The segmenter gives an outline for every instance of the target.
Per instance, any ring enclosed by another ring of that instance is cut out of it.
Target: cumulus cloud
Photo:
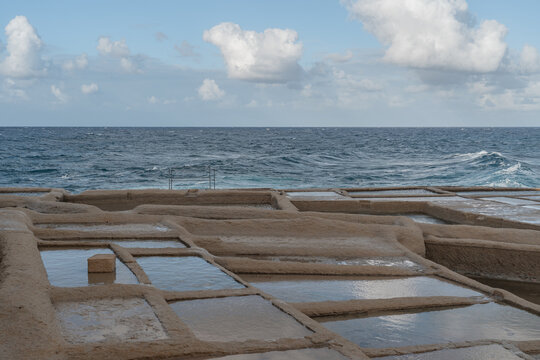
[[[91,83],[89,84],[85,84],[81,85],[81,92],[84,94],[89,94],[96,93],[99,89],[98,85],[95,83]]]
[[[67,102],[68,98],[66,94],[62,92],[60,88],[54,85],[51,85],[51,92],[57,99],[60,103],[64,103]]]
[[[208,101],[217,100],[221,98],[225,95],[225,91],[219,88],[215,80],[211,79],[204,79],[202,85],[198,88],[198,92],[199,96],[202,100]]]
[[[111,41],[110,37],[101,36],[98,41],[97,49],[101,55],[107,56],[118,57],[125,57],[130,55],[130,51],[126,43],[125,39],[120,40],[116,41]]]
[[[88,57],[86,53],[84,53],[72,60],[69,60],[65,62],[62,66],[64,70],[71,71],[77,69],[85,69],[88,65]]]
[[[175,99],[161,99],[153,95],[147,98],[148,103],[153,104],[162,104],[164,105],[173,104],[177,102]]]
[[[375,35],[387,48],[383,60],[399,65],[418,68],[430,68],[485,73],[497,70],[507,50],[507,46],[504,40],[507,30],[505,26],[493,20],[487,20],[475,25],[465,0],[409,0],[405,1],[385,0],[342,0],[352,17],[362,22],[366,30]]]
[[[22,89],[16,81],[12,79],[8,78],[3,81],[0,93],[0,101],[7,102],[16,102],[21,100],[25,101],[29,100],[29,97],[24,89]]]
[[[11,77],[30,77],[43,75],[46,71],[43,65],[40,55],[40,51],[43,45],[42,41],[34,28],[25,16],[15,16],[8,24],[5,28],[6,37],[7,37],[6,49],[8,53],[4,60],[0,64],[0,74]]]
[[[97,49],[102,56],[107,56],[120,59],[120,64],[124,71],[129,72],[141,72],[141,71],[134,61],[134,56],[131,56],[130,50],[126,43],[125,39],[113,41],[108,37],[103,36],[98,39]]]
[[[203,40],[213,44],[220,49],[224,58],[230,78],[257,82],[282,83],[298,80],[302,74],[302,69],[298,63],[302,55],[302,44],[298,42],[298,35],[295,30],[271,28],[261,33],[241,29],[240,25],[225,22],[203,32]]]

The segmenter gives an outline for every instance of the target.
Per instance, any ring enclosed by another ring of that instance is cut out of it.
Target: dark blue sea
[[[60,187],[76,193],[88,189],[146,188],[168,188],[168,168],[175,168],[175,177],[188,179],[173,181],[175,188],[204,188],[208,186],[207,166],[216,171],[216,188],[241,188],[262,187],[285,188],[393,186],[414,185],[460,185],[485,186],[540,187],[540,128],[51,128],[25,127],[21,128],[0,128],[0,186]]]

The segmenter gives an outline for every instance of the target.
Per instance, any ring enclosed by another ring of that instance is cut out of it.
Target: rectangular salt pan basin
[[[292,317],[278,309],[268,301],[259,296],[252,295],[248,296],[217,298],[174,302],[170,305],[179,317],[194,333],[197,338],[206,341],[233,341],[256,340],[274,340],[282,338],[302,338],[313,333],[298,322]]]
[[[148,276],[153,285],[160,289],[172,291],[187,291],[210,290],[235,289],[244,288],[245,286],[241,284],[225,273],[218,268],[199,257],[195,256],[178,257],[170,256],[150,256],[148,257],[138,257],[137,261]]]
[[[108,299],[90,300],[82,302],[64,302],[56,305],[56,316],[59,322],[64,336],[69,343],[99,342],[151,341],[168,338],[166,333],[149,304],[143,299],[138,298],[126,299],[116,298],[118,299]]]
[[[422,189],[395,189],[393,190],[389,190],[367,191],[360,191],[348,192],[348,194],[353,196],[372,195],[381,195],[385,196],[394,195],[432,195],[437,193],[428,190]]]
[[[326,192],[322,191],[320,192],[288,192],[286,196],[292,200],[345,200],[349,198],[335,192],[329,191]]]
[[[322,318],[318,319],[326,327],[362,347],[369,348],[377,348],[398,347],[428,344],[437,344],[481,340],[504,340],[515,341],[536,340],[540,339],[540,318],[534,314],[509,306],[492,303],[488,303],[459,308],[365,318]]]
[[[41,255],[47,274],[49,281],[53,286],[66,287],[78,287],[92,285],[99,285],[116,283],[127,284],[137,284],[138,280],[128,267],[116,258],[116,271],[113,273],[88,273],[87,260],[90,257],[97,254],[112,254],[113,252],[109,249],[68,249],[66,250],[41,250]]]
[[[481,200],[490,201],[500,202],[501,203],[513,205],[536,205],[539,203],[534,201],[507,197],[488,197],[486,198],[481,198]]]
[[[457,360],[461,359],[480,360],[520,360],[524,359],[513,352],[500,345],[493,344],[491,345],[486,345],[455,349],[450,349],[418,354],[411,354],[399,356],[392,356],[377,358],[377,360]]]
[[[540,191],[531,191],[524,190],[522,191],[472,191],[458,192],[457,195],[472,196],[512,196],[535,195],[540,195]]]
[[[289,256],[285,255],[281,256],[259,255],[247,255],[246,257],[257,260],[278,261],[298,262],[305,263],[314,263],[338,265],[379,266],[392,267],[397,267],[417,271],[425,270],[423,266],[404,257],[377,257],[355,258],[328,257],[312,256]]]
[[[402,216],[406,216],[410,218],[414,221],[418,223],[439,224],[448,224],[448,222],[426,214],[397,214],[395,215]]]
[[[186,245],[180,241],[175,239],[96,239],[98,240],[90,239],[86,239],[77,241],[84,241],[106,243],[113,243],[121,246],[127,248],[186,248]]]
[[[145,233],[160,232],[166,232],[171,230],[167,227],[162,225],[146,224],[75,224],[67,223],[65,224],[37,224],[34,226],[41,228],[59,230],[79,231],[90,232],[98,232],[102,231],[113,232],[141,232]]]
[[[49,192],[0,192],[0,195],[22,196],[41,196],[46,194]]]
[[[292,275],[274,276],[247,275],[242,277],[254,286],[284,301],[292,302],[346,301],[356,299],[384,299],[402,297],[454,296],[469,297],[483,297],[481,293],[444,281],[434,278],[421,276],[400,278],[369,277],[296,276]]]
[[[333,350],[324,348],[322,349],[306,349],[282,351],[274,351],[257,354],[245,354],[225,356],[225,357],[214,358],[211,360],[347,360],[348,358]]]

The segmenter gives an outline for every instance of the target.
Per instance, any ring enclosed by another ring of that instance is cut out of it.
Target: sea
[[[429,185],[515,187],[540,187],[540,128],[269,128],[152,128],[128,127],[124,128],[104,127],[95,128],[75,127],[2,127],[0,131],[0,187],[47,187],[64,188],[75,194],[89,189],[194,188],[299,188],[377,187]]]

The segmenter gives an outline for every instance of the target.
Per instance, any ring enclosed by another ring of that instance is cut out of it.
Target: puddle
[[[49,192],[0,192],[0,195],[20,196],[41,196],[46,194]]]
[[[410,218],[416,222],[418,223],[437,224],[450,224],[446,221],[426,214],[396,214],[396,216],[405,216]]]
[[[432,195],[437,193],[428,190],[422,189],[396,189],[394,190],[389,190],[367,191],[360,191],[348,192],[349,195],[357,196],[368,195],[381,195],[385,196],[400,195]]]
[[[538,205],[538,203],[534,201],[507,197],[489,197],[487,198],[480,198],[481,200],[492,201],[513,205]]]
[[[167,338],[166,332],[150,306],[145,300],[140,298],[124,299],[108,299],[90,300],[82,302],[65,302],[56,304],[56,316],[61,326],[62,332],[66,340],[71,343],[99,342],[103,341],[112,342],[139,341],[149,341]]]
[[[245,288],[244,286],[222,271],[218,268],[199,257],[195,256],[178,257],[170,256],[151,256],[147,257],[138,257],[137,262],[143,269],[154,286],[160,289],[172,291],[187,291],[210,290],[233,289]]]
[[[95,232],[104,231],[111,232],[124,232],[128,231],[133,232],[166,232],[171,230],[167,227],[162,225],[146,224],[71,224],[35,224],[35,226],[39,228],[59,230],[69,230],[74,231]]]
[[[252,255],[247,255],[246,257],[258,260],[279,261],[283,261],[307,263],[315,263],[337,265],[347,265],[374,266],[397,267],[417,271],[424,271],[424,266],[412,261],[405,257],[380,257],[358,258],[336,258],[312,256],[286,256],[288,255],[278,256]]]
[[[527,205],[523,207],[526,208],[536,210],[540,210],[540,204],[538,205]]]
[[[211,205],[206,205],[209,206],[219,207],[232,208],[255,208],[269,210],[277,210],[270,204],[209,204]]]
[[[411,354],[399,356],[392,356],[377,358],[377,360],[461,360],[459,359],[468,360],[520,360],[524,359],[513,352],[500,345],[494,344],[492,345],[486,345],[455,349],[450,349],[418,354]]]
[[[103,243],[113,243],[121,246],[127,248],[186,248],[185,244],[178,240],[168,239],[96,239],[98,240],[90,239],[82,239],[76,241],[83,241]]]
[[[530,199],[537,201],[537,202],[540,201],[540,195],[535,195],[537,196],[523,196],[523,198]]]
[[[517,341],[530,340],[537,340],[540,336],[540,318],[535,315],[513,307],[494,303],[488,303],[450,309],[364,318],[328,317],[318,319],[324,326],[346,338],[362,347],[373,348],[399,347],[416,345],[471,341],[488,339]]]
[[[515,206],[492,201],[475,200],[471,201],[447,203],[446,206],[455,210],[465,212],[488,216],[513,221],[532,224],[540,224],[540,217],[537,210],[528,208],[530,205],[522,206]]]
[[[434,278],[421,276],[417,277],[402,277],[398,278],[378,277],[306,276],[285,275],[281,276],[275,275],[243,275],[242,278],[263,291],[287,302],[309,302],[332,301],[344,301],[356,299],[386,299],[400,297],[456,296],[461,297],[472,297],[476,296],[483,297],[481,293],[444,281]]]
[[[324,348],[322,349],[306,349],[282,351],[273,351],[264,353],[232,355],[218,358],[214,358],[211,360],[347,360],[348,358],[333,350]]]
[[[473,191],[457,192],[458,195],[471,196],[492,196],[490,195],[497,196],[514,196],[514,195],[518,196],[525,195],[540,195],[540,191],[530,191],[524,190],[522,191]]]
[[[116,273],[88,273],[87,259],[96,254],[112,254],[113,252],[109,249],[101,249],[66,249],[58,250],[44,249],[40,251],[49,281],[53,286],[66,287],[78,287],[92,285],[99,285],[116,283],[129,284],[137,284],[138,280],[128,267],[118,259],[116,261]]]
[[[540,305],[540,283],[535,283],[516,281],[494,279],[490,279],[477,277],[471,277],[474,279],[482,283],[495,288],[499,288],[504,289],[524,299],[529,301]]]
[[[388,197],[362,198],[356,197],[355,200],[374,201],[384,201],[405,202],[445,202],[452,201],[456,202],[467,201],[471,201],[468,199],[462,198],[458,196],[426,196],[422,197]]]
[[[182,321],[193,331],[197,338],[206,341],[233,341],[256,340],[274,340],[282,338],[302,338],[313,333],[298,322],[292,317],[278,309],[268,301],[258,295],[207,299],[174,302],[170,305]]]
[[[350,200],[351,198],[342,195],[335,192],[329,191],[315,191],[313,192],[288,192],[287,197],[292,200]]]

